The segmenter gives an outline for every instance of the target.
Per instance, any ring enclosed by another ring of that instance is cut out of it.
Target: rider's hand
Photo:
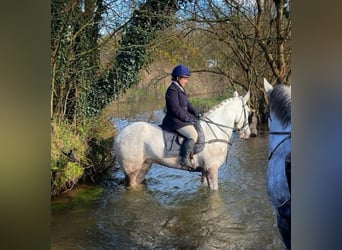
[[[189,118],[187,122],[194,124],[198,121],[192,116],[189,116]]]

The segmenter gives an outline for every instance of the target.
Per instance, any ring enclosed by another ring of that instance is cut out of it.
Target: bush
[[[90,119],[82,125],[74,125],[66,122],[52,123],[51,142],[51,196],[55,196],[61,193],[71,189],[81,180],[90,180],[95,181],[96,177],[100,175],[113,165],[112,143],[114,136],[114,130],[112,125],[106,120],[99,118]]]
[[[72,128],[72,125],[65,123],[52,123],[51,146],[51,195],[53,196],[70,189],[75,185],[82,176],[84,172],[82,165],[86,158],[87,144],[80,134]]]

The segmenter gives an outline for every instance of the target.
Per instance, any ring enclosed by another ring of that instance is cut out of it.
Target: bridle
[[[286,140],[291,139],[291,133],[290,131],[284,132],[286,131],[270,131],[269,134],[272,135],[287,135],[286,137],[281,140],[271,152],[268,158],[269,161],[272,157],[274,153],[280,145],[284,143]],[[268,118],[269,119],[272,121],[270,114]]]
[[[242,128],[236,129],[236,131],[240,131],[245,128],[245,127],[249,125],[247,113],[246,115],[246,110],[245,106],[248,104],[244,104],[244,102],[242,98],[240,96],[240,101],[241,99],[243,109],[242,110],[244,118],[244,122],[242,126],[240,127]],[[236,124],[239,123],[242,118],[242,112],[239,120],[237,123],[234,123]],[[234,133],[234,130],[233,131]]]

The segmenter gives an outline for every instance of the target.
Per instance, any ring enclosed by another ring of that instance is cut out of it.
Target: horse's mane
[[[230,97],[230,98],[224,100],[219,103],[206,112],[205,115],[207,116],[214,112],[216,110],[220,108],[226,104],[230,102],[234,99],[234,97]]]
[[[272,111],[281,122],[284,126],[284,127],[291,123],[291,91],[290,87],[284,84],[279,84],[274,87],[274,88],[270,94],[270,101],[269,103],[270,111]]]

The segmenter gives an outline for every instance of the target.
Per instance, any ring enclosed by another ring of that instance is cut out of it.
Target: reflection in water
[[[219,191],[210,192],[200,185],[200,178],[199,174],[164,167],[154,164],[146,177],[145,185],[138,191],[128,190],[119,185],[105,189],[96,199],[86,202],[75,202],[75,198],[68,201],[65,209],[53,210],[51,220],[51,249],[233,249],[284,249],[277,230],[274,217],[267,196],[265,184],[265,177],[267,162],[267,135],[261,132],[258,136],[249,140],[235,140],[228,156],[227,163],[219,169]],[[123,172],[118,172],[114,178],[123,179]]]

